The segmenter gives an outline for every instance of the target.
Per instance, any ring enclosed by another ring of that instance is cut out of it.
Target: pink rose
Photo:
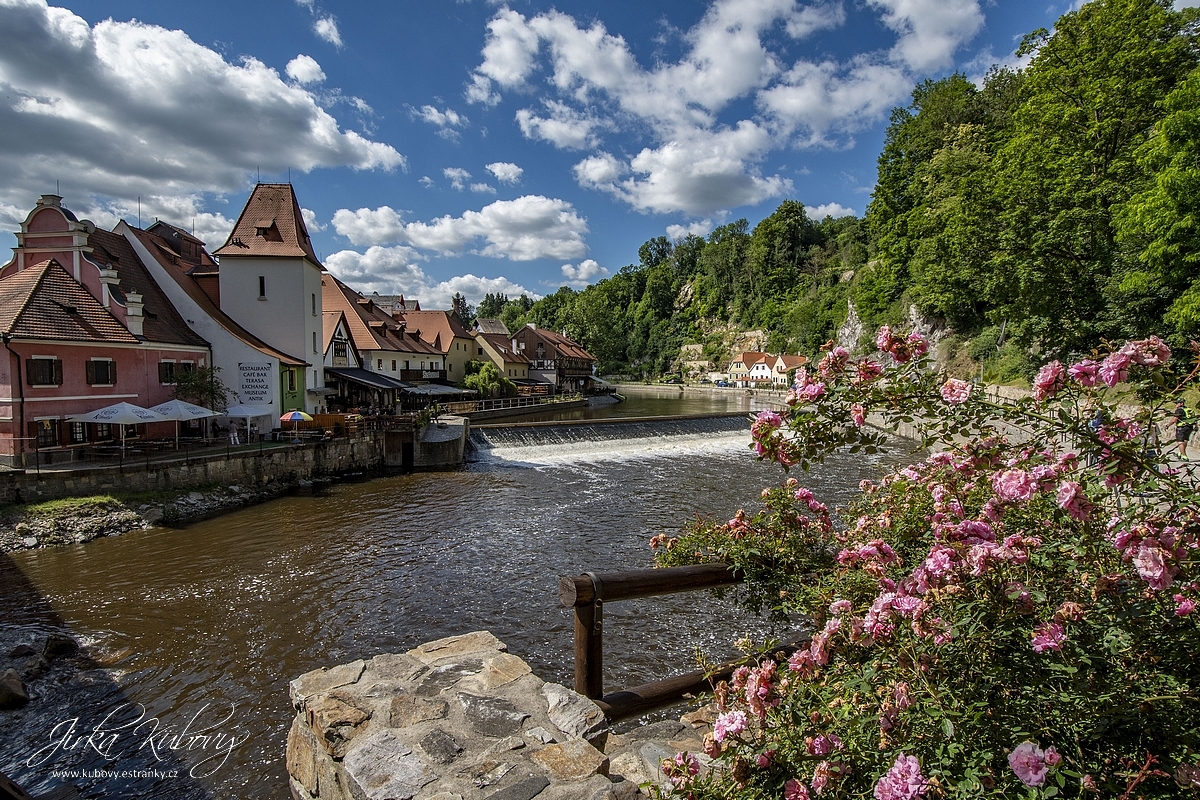
[[[1185,598],[1183,595],[1177,594],[1173,598],[1177,605],[1175,612],[1175,616],[1188,616],[1195,610],[1196,606],[1195,601],[1189,598]]]
[[[850,408],[851,419],[856,427],[862,427],[865,423],[865,410],[862,404],[853,403]]]
[[[876,785],[873,794],[875,800],[913,800],[924,795],[928,786],[928,780],[922,775],[919,761],[902,753],[898,755],[893,765]]]
[[[1145,366],[1158,366],[1170,361],[1171,353],[1169,346],[1158,337],[1153,335],[1146,339],[1130,341],[1121,350],[1130,354],[1134,363]]]
[[[1057,360],[1044,365],[1035,376],[1033,383],[1033,397],[1038,403],[1053,397],[1062,389],[1064,382],[1064,366]]]
[[[1056,494],[1057,504],[1073,518],[1080,521],[1087,521],[1090,517],[1095,508],[1095,504],[1090,501],[1079,483],[1075,481],[1063,481],[1059,486]]]
[[[1044,783],[1049,772],[1045,759],[1045,752],[1032,742],[1026,741],[1013,750],[1008,757],[1010,766],[1019,779],[1027,786],[1034,787],[1041,787]]]
[[[1047,622],[1039,625],[1032,634],[1032,647],[1035,652],[1041,653],[1047,650],[1061,651],[1062,645],[1066,640],[1065,630],[1062,625],[1056,622]]]
[[[1030,500],[1036,487],[1028,472],[1020,469],[1009,469],[995,474],[992,479],[993,488],[1001,500],[1012,502],[1021,502]]]
[[[718,742],[723,741],[726,737],[740,733],[746,729],[748,720],[746,714],[740,710],[727,712],[718,716],[713,726],[713,737]]]
[[[1129,366],[1132,361],[1131,355],[1120,350],[1111,354],[1102,361],[1098,371],[1100,379],[1108,386],[1112,387],[1127,379]]]
[[[942,386],[940,392],[944,401],[950,404],[956,405],[967,401],[971,393],[971,384],[960,379],[950,378]]]
[[[1098,373],[1099,364],[1093,360],[1086,359],[1068,367],[1068,375],[1082,386],[1087,387],[1092,387],[1096,385]]]
[[[784,786],[784,800],[810,800],[810,795],[806,786],[798,780],[794,779],[789,779]]]

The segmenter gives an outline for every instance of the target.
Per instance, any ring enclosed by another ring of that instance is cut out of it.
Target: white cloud
[[[314,10],[314,0],[295,0],[296,4],[306,9],[311,12],[315,11]]]
[[[817,206],[805,206],[806,213],[810,219],[817,221],[823,220],[827,216],[835,217],[856,216],[857,212],[851,208],[845,207],[835,202],[821,204]]]
[[[470,191],[477,193],[485,193],[496,194],[497,190],[489,184],[480,182],[481,183],[474,183],[470,184]]]
[[[436,183],[433,179],[428,176],[422,176],[417,182],[426,188],[430,188]]]
[[[361,208],[356,211],[341,208],[335,212],[332,222],[335,230],[338,234],[346,237],[355,245],[379,245],[404,241],[404,223],[400,213],[386,205],[375,209]]]
[[[785,177],[761,173],[768,154],[788,146],[839,146],[852,142],[852,134],[885,118],[889,110],[908,95],[915,80],[952,66],[954,53],[978,33],[984,21],[978,0],[864,0],[896,38],[892,46],[841,61],[788,57],[787,44],[846,23],[843,0],[801,4],[791,0],[712,0],[699,23],[682,34],[683,54],[675,61],[660,61],[648,68],[639,64],[627,42],[597,20],[584,25],[556,10],[525,16],[505,6],[491,19],[481,57],[465,93],[471,102],[496,105],[506,91],[526,92],[539,85],[549,86],[553,96],[539,98],[542,106],[518,109],[515,122],[527,138],[547,141],[559,148],[594,151],[574,166],[579,185],[606,191],[641,211],[710,214],[779,196],[792,186]],[[650,139],[636,155],[621,160],[599,149],[598,131],[611,129]],[[748,102],[764,116],[746,117],[736,110]]]
[[[402,294],[407,298],[419,299],[423,307],[449,309],[454,293],[461,293],[473,304],[482,300],[488,292],[499,293],[514,297],[524,294],[538,300],[539,295],[504,277],[489,278],[468,274],[453,277],[444,281],[434,282],[417,263],[418,256],[412,249],[401,245],[392,247],[372,247],[363,253],[352,250],[345,250],[334,253],[325,259],[325,264],[332,273],[355,289],[368,295],[372,292],[383,294]]]
[[[557,258],[575,258],[587,252],[582,235],[587,232],[587,224],[567,201],[532,195],[510,200],[496,201],[478,211],[467,211],[460,217],[443,216],[428,223],[419,222],[406,225],[405,229],[409,243],[446,254],[461,252],[481,238],[487,245],[473,252],[486,256],[522,261],[546,257]]]
[[[496,179],[502,183],[509,184],[515,184],[519,182],[524,172],[523,169],[514,163],[508,162],[494,162],[486,165],[486,169],[493,174]]]
[[[466,117],[449,108],[442,111],[431,105],[425,105],[418,109],[409,106],[409,112],[413,117],[438,127],[438,135],[450,140],[458,140],[459,132],[455,129],[465,126],[468,121]]]
[[[342,48],[343,42],[335,18],[331,16],[319,17],[314,23],[313,28],[314,33],[320,38],[338,48]]]
[[[713,224],[711,220],[705,219],[706,220],[696,221],[686,225],[671,224],[666,227],[666,231],[667,235],[671,240],[678,241],[688,236],[706,237],[713,228]]]
[[[290,61],[285,68],[286,74],[298,83],[304,85],[323,82],[326,76],[318,62],[308,55],[300,54]]]
[[[387,206],[374,209],[361,208],[356,211],[341,208],[333,215],[334,229],[357,246],[400,243],[446,255],[470,252],[490,257],[524,261],[547,257],[569,259],[584,255],[587,249],[583,239],[588,230],[586,222],[567,201],[532,195],[510,200],[496,201],[477,211],[469,210],[458,217],[444,216],[428,222],[404,222],[400,213]]]
[[[575,266],[565,263],[561,268],[562,273],[567,279],[567,283],[573,287],[581,288],[596,280],[606,277],[610,274],[608,269],[601,266],[594,259],[586,259]]]
[[[444,177],[450,180],[452,188],[459,191],[463,191],[466,181],[472,176],[469,172],[461,168],[444,168],[443,173]]]
[[[27,209],[46,188],[46,176],[61,176],[65,203],[77,213],[99,221],[114,213],[136,219],[137,197],[142,196],[143,222],[158,216],[188,229],[192,215],[207,237],[228,233],[227,219],[204,208],[216,198],[245,189],[257,166],[266,174],[347,166],[355,169],[404,168],[406,159],[391,146],[342,129],[316,95],[250,56],[234,64],[180,32],[138,22],[101,21],[94,26],[67,10],[49,7],[43,0],[0,2],[0,95],[9,99],[0,105],[0,203]]]
[[[307,208],[302,207],[301,212],[305,225],[310,233],[323,231],[327,229],[328,224],[321,224],[315,212]]]
[[[528,109],[519,109],[515,117],[525,138],[547,141],[562,149],[582,149],[596,146],[599,140],[593,133],[594,129],[604,126],[602,122],[593,116],[575,110],[561,102],[547,99],[542,102],[550,111],[550,117],[539,117]]]

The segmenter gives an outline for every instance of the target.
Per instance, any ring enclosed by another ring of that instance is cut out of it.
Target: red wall
[[[207,365],[208,353],[164,347],[115,347],[109,344],[40,344],[13,340],[8,346],[20,357],[20,368],[17,372],[14,355],[0,345],[0,385],[5,396],[11,397],[11,422],[0,420],[0,453],[29,452],[33,450],[33,442],[13,442],[13,437],[27,437],[31,435],[30,423],[37,418],[59,417],[63,443],[68,442],[66,416],[85,413],[122,401],[147,408],[173,399],[174,386],[159,383],[158,364],[160,360],[193,361],[198,366]],[[62,362],[62,386],[28,386],[25,361],[34,355],[58,357]],[[87,383],[86,364],[93,357],[110,358],[115,362],[116,382],[114,386],[92,386]],[[174,436],[175,422],[149,423],[142,429],[147,437],[154,438]],[[25,394],[23,432],[18,432],[21,421],[21,391]],[[22,384],[19,389],[12,383],[19,373]]]

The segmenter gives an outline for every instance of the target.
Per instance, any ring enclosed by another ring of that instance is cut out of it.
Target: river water
[[[70,779],[88,797],[287,798],[284,746],[291,715],[286,683],[306,671],[413,647],[425,641],[478,629],[491,630],[545,679],[571,685],[572,627],[570,612],[557,606],[557,576],[650,566],[649,537],[678,531],[694,515],[728,519],[737,508],[753,506],[763,486],[783,480],[779,469],[753,459],[745,420],[680,421],[587,442],[531,434],[520,441],[484,443],[476,462],[458,471],[407,475],[335,485],[316,494],[290,496],[178,529],[159,528],[79,545],[0,556],[0,655],[61,630],[85,643],[86,652],[31,683],[37,697],[21,712],[0,712],[0,770],[35,792],[64,783],[54,770],[88,770]],[[612,690],[693,668],[695,647],[722,658],[739,632],[766,635],[768,627],[703,593],[612,604],[606,607],[606,687]],[[889,456],[834,459],[803,480],[831,504],[844,500],[862,477],[876,476]],[[671,395],[668,400],[642,398],[614,411],[638,416],[686,409]],[[740,394],[687,403],[686,412],[737,410],[747,399]],[[205,728],[209,739],[169,739]]]

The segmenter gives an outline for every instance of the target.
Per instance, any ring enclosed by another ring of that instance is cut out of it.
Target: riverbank
[[[313,480],[271,481],[255,487],[237,485],[201,487],[150,493],[96,495],[9,506],[0,511],[0,552],[84,543],[95,539],[166,525],[186,524],[259,503],[290,493],[332,483],[334,478],[318,478]]]

